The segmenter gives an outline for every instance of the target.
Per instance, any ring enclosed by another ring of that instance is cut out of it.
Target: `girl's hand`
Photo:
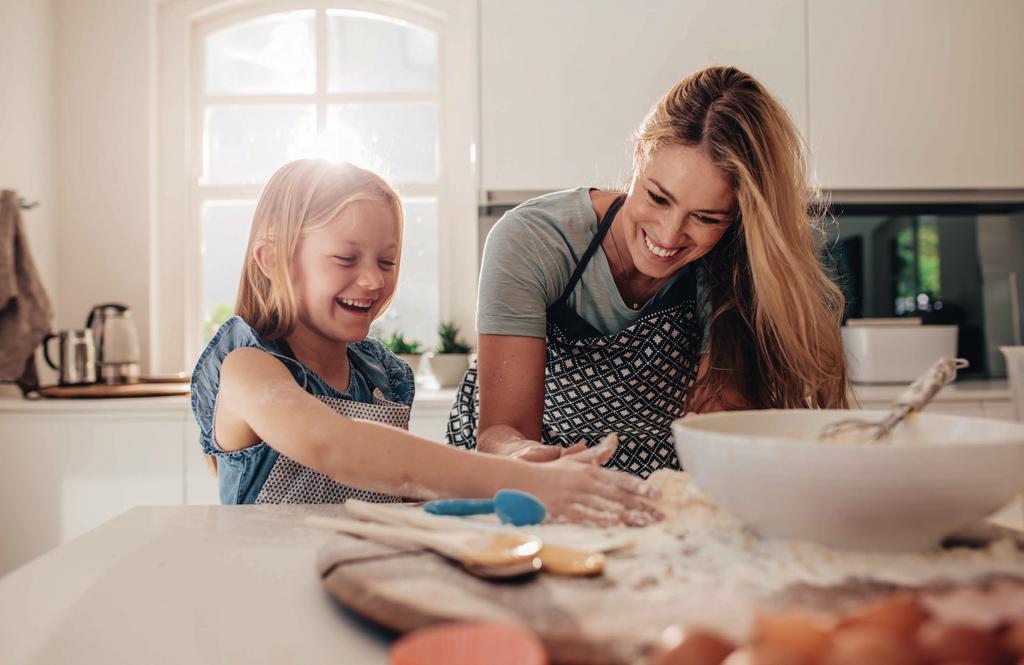
[[[544,502],[551,516],[574,522],[603,526],[614,526],[625,524],[631,526],[646,526],[664,518],[650,502],[659,498],[659,493],[639,479],[628,474],[601,468],[614,454],[618,445],[617,437],[613,433],[592,448],[573,453],[549,464],[535,466],[532,476],[542,482],[528,490]]]

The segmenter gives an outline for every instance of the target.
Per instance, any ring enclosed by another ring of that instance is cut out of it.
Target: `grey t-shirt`
[[[587,187],[547,194],[530,200],[504,214],[487,236],[483,256],[477,308],[477,329],[479,333],[545,338],[546,334],[546,311],[559,297],[567,286],[575,267],[598,230],[599,224]],[[599,248],[587,265],[567,304],[605,336],[621,331],[647,312],[668,290],[677,277],[671,278],[643,308],[635,311],[624,302],[615,283],[604,248]],[[698,292],[702,293],[703,281],[698,269]],[[706,327],[708,317],[703,316]]]

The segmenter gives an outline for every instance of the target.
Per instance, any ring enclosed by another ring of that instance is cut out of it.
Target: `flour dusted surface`
[[[712,586],[726,592],[732,591],[762,597],[796,585],[831,587],[852,583],[873,583],[915,587],[936,583],[962,583],[1000,575],[1024,577],[1024,554],[1012,539],[997,540],[981,548],[958,548],[909,553],[862,552],[834,549],[814,543],[761,538],[736,518],[721,510],[700,493],[683,471],[659,470],[649,480],[663,492],[658,506],[666,516],[665,522],[631,532],[636,546],[630,555],[611,557],[608,574],[618,586],[665,590],[666,594],[689,585]]]

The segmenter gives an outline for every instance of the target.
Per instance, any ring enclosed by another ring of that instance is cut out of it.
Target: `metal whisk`
[[[941,389],[955,379],[957,370],[968,367],[970,363],[964,359],[941,358],[922,374],[905,390],[897,397],[885,418],[879,421],[871,421],[855,418],[838,421],[825,426],[819,434],[819,439],[825,442],[853,432],[862,432],[867,435],[862,441],[871,442],[879,442],[886,438],[891,432],[908,414],[922,410]]]

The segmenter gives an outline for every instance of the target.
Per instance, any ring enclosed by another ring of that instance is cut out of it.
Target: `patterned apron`
[[[621,196],[608,210],[559,299],[547,309],[547,325],[544,410],[542,420],[542,443],[567,447],[581,440],[593,447],[608,433],[617,432],[620,443],[617,453],[606,466],[646,478],[660,467],[680,469],[671,434],[671,423],[683,413],[686,395],[696,376],[703,333],[699,315],[695,265],[689,264],[649,312],[620,332],[604,336],[566,304],[591,258],[595,254],[624,200]],[[479,403],[476,363],[472,364],[457,393],[448,424],[447,437],[449,444],[472,449],[475,445]]]
[[[350,498],[379,503],[390,503],[403,501],[400,497],[344,485],[323,474],[303,465],[288,457],[279,453],[269,474],[254,503],[283,503],[300,504],[341,503]],[[317,395],[318,399],[340,415],[383,423],[408,430],[410,410],[408,406],[387,400],[376,386],[373,391],[373,404]]]

